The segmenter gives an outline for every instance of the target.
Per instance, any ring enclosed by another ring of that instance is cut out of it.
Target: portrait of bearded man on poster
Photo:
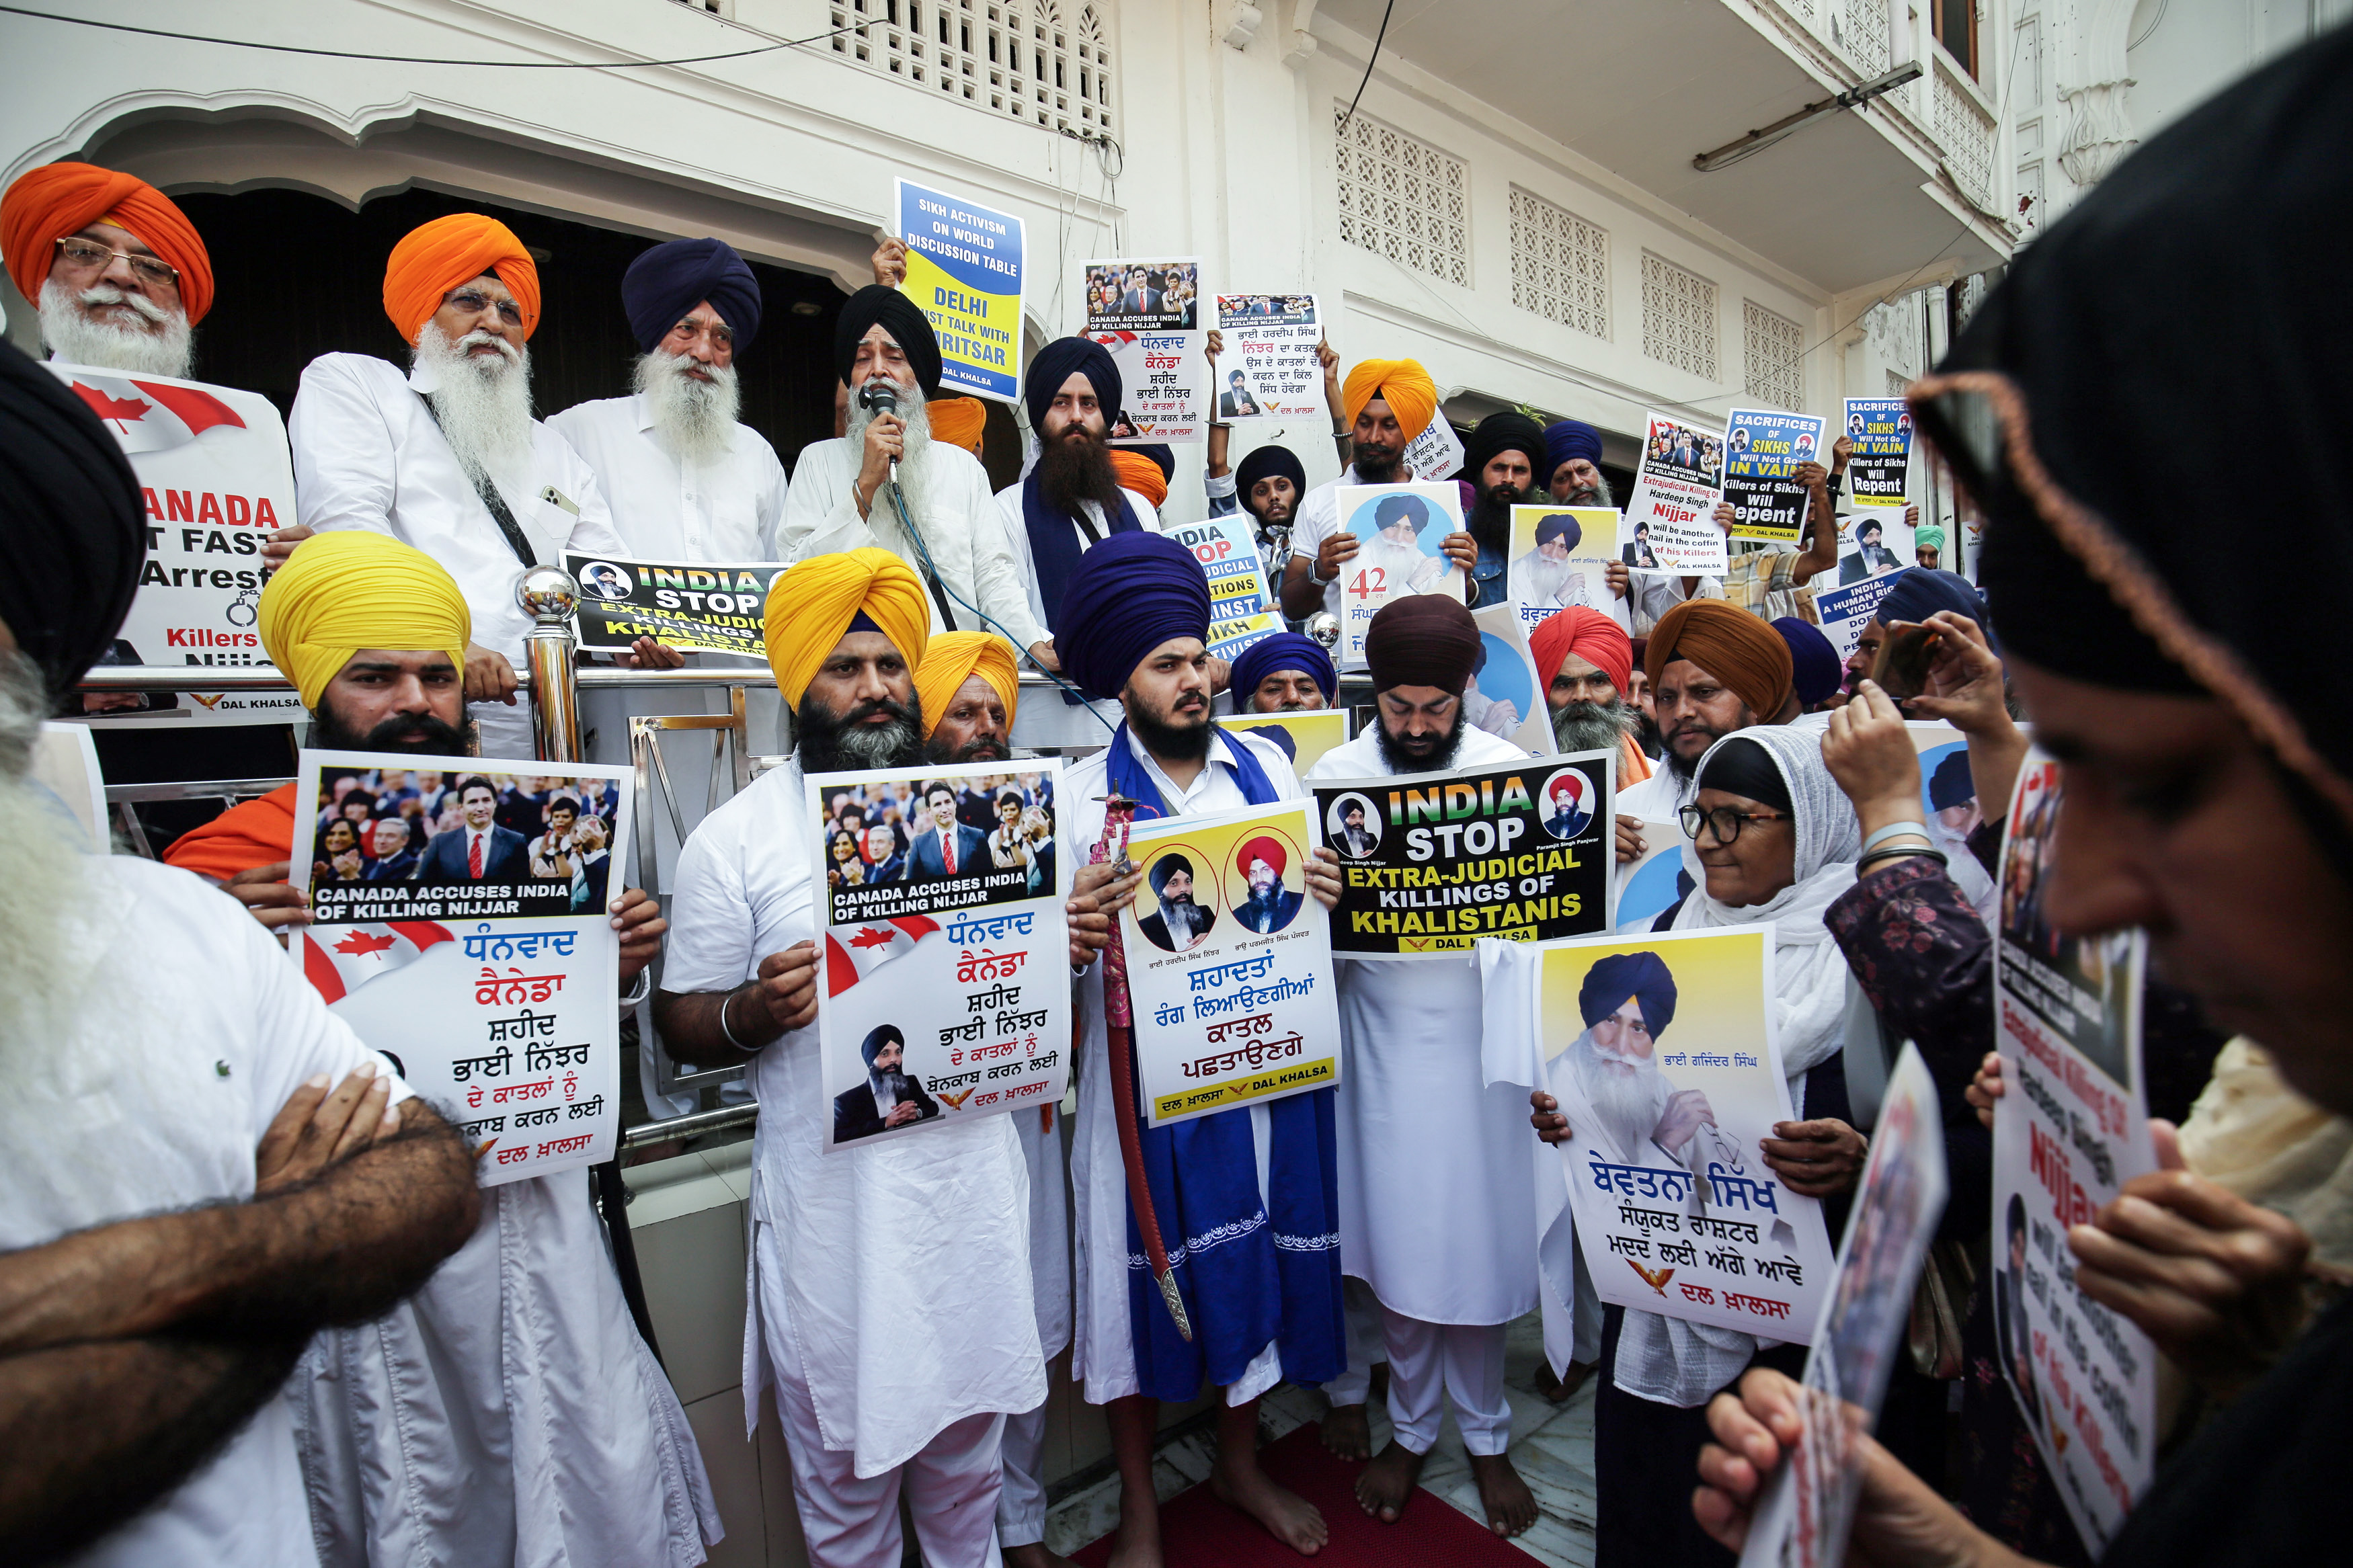
[[[1712,1158],[1730,1166],[1741,1164],[1739,1143],[1722,1132],[1703,1090],[1677,1089],[1659,1067],[1656,1044],[1672,1022],[1678,994],[1672,972],[1658,952],[1647,952],[1605,955],[1589,969],[1579,990],[1578,1005],[1586,1028],[1564,1053],[1569,1068],[1565,1085],[1556,1071],[1553,1081],[1567,1089],[1563,1105],[1576,1142],[1590,1140],[1592,1151],[1612,1163],[1635,1166],[1664,1164],[1699,1173]]]

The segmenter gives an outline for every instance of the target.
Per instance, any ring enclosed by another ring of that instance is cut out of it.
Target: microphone
[[[896,416],[898,407],[898,397],[894,388],[886,382],[871,381],[860,390],[859,405],[871,412]],[[897,460],[894,457],[889,465],[889,482],[895,487],[897,483]]]

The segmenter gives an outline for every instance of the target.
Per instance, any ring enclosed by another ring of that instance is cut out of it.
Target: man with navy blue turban
[[[1872,675],[1890,629],[1898,624],[1923,624],[1940,612],[1950,612],[1976,622],[1989,648],[1998,658],[2002,652],[1983,596],[1968,580],[1951,573],[1914,566],[1901,571],[1858,637],[1857,645],[1844,664],[1844,688],[1852,693],[1857,681]]]
[[[1582,543],[1584,526],[1572,511],[1559,510],[1540,516],[1535,529],[1534,548],[1512,563],[1508,580],[1510,595],[1520,604],[1546,610],[1579,606],[1607,610],[1609,601],[1605,583],[1589,580],[1588,574],[1571,558]]]
[[[621,298],[638,347],[632,395],[578,404],[547,421],[591,466],[614,515],[615,529],[632,555],[658,562],[735,563],[772,561],[787,485],[785,471],[768,441],[739,421],[740,392],[734,356],[749,345],[760,324],[762,299],[758,281],[743,258],[719,239],[702,237],[659,243],[639,255],[624,274]]]
[[[1229,686],[1238,713],[1269,713],[1320,710],[1331,707],[1336,697],[1336,670],[1327,651],[1312,638],[1286,631],[1267,637],[1245,648],[1233,661]]]
[[[1673,1019],[1679,994],[1672,972],[1657,952],[1606,955],[1589,969],[1578,994],[1578,1010],[1587,1028],[1567,1050],[1576,1088],[1586,1102],[1582,1122],[1575,1107],[1568,1112],[1573,1133],[1596,1139],[1618,1163],[1675,1164],[1700,1127],[1715,1121],[1702,1090],[1676,1090],[1660,1072],[1654,1047]]]
[[[1599,432],[1591,425],[1566,418],[1544,427],[1544,486],[1556,503],[1564,506],[1609,508],[1615,505],[1608,479],[1599,468],[1603,446]]]
[[[1132,1217],[1109,1062],[1101,963],[1082,981],[1082,1061],[1072,1158],[1080,1302],[1071,1370],[1089,1403],[1104,1405],[1123,1476],[1147,1476],[1160,1402],[1194,1399],[1205,1382],[1223,1387],[1216,1464],[1219,1495],[1303,1554],[1321,1549],[1330,1533],[1318,1510],[1267,1477],[1255,1458],[1258,1398],[1278,1382],[1321,1383],[1345,1365],[1332,1089],[1317,1089],[1155,1129],[1136,1124],[1150,1194],[1194,1333],[1185,1341],[1164,1303]],[[1155,532],[1116,532],[1083,552],[1066,583],[1055,639],[1065,673],[1091,698],[1119,698],[1124,719],[1106,748],[1071,766],[1059,793],[1082,860],[1103,837],[1105,795],[1136,800],[1138,820],[1237,811],[1306,797],[1290,763],[1270,740],[1217,727],[1210,717],[1209,595],[1206,574],[1189,550]],[[1157,1508],[1148,1486],[1129,1488],[1113,1555],[1159,1557]],[[1306,889],[1326,910],[1338,900],[1337,857],[1319,847],[1304,866]],[[1104,908],[1125,904],[1142,879],[1131,876],[1109,886]],[[1130,963],[1160,957],[1157,947],[1133,942]]]

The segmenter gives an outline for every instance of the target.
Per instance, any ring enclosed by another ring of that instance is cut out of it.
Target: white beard
[[[1589,1028],[1574,1042],[1567,1053],[1578,1087],[1600,1124],[1596,1131],[1614,1146],[1620,1163],[1641,1164],[1672,1090],[1660,1073],[1655,1056],[1628,1071],[1605,1065]]]
[[[469,479],[478,486],[502,469],[511,473],[525,466],[533,450],[534,429],[531,405],[529,351],[478,331],[453,342],[429,321],[421,330],[412,363],[435,372],[438,389],[427,395],[444,435]],[[475,344],[498,343],[498,355],[479,358],[469,352]]]
[[[898,479],[909,515],[920,523],[926,515],[925,500],[928,496],[930,471],[927,460],[930,438],[926,404],[919,389],[890,382],[900,401],[895,414],[905,423],[902,442],[903,454],[898,465]],[[874,413],[860,404],[854,390],[848,411],[845,431],[853,473],[861,459],[863,438]],[[889,516],[887,502],[882,503],[884,514]]]
[[[41,679],[29,661],[15,652],[0,652],[0,880],[24,900],[0,952],[0,1081],[15,1083],[36,1072],[45,1049],[85,1007],[87,988],[66,961],[76,936],[76,912],[90,907],[85,861],[73,838],[79,826],[50,793],[29,780],[31,754],[46,709]]]
[[[639,357],[633,376],[634,390],[646,399],[655,429],[681,462],[708,461],[727,452],[740,409],[739,378],[733,365],[699,367],[688,357],[657,351]],[[690,368],[702,368],[712,379],[706,383],[687,374]]]
[[[142,296],[104,283],[76,291],[53,279],[44,282],[38,304],[40,332],[45,344],[67,362],[121,372],[189,379],[193,364],[193,334],[184,310],[165,309]],[[126,305],[153,327],[141,327],[116,320],[94,321],[84,310],[85,305]]]

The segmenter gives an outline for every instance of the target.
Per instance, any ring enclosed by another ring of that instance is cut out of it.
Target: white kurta
[[[545,421],[594,470],[611,512],[614,528],[632,556],[660,562],[729,563],[775,561],[775,542],[787,489],[785,470],[768,442],[747,426],[734,425],[727,451],[712,458],[681,461],[656,430],[645,396],[634,395],[580,403]]]
[[[996,629],[1024,649],[1047,637],[1043,625],[1033,616],[995,508],[986,470],[970,453],[934,441],[924,450],[923,512],[915,518],[962,630]],[[855,482],[860,456],[845,438],[836,437],[805,446],[797,461],[777,538],[778,555],[788,563],[871,546],[891,550],[921,574],[923,561],[888,500],[879,497],[868,517],[858,514]],[[983,628],[973,608],[999,624]],[[933,603],[934,630],[943,629],[936,602]]]
[[[754,1426],[774,1365],[802,1368],[826,1448],[853,1452],[858,1477],[900,1467],[950,1425],[972,1415],[1025,1412],[1043,1401],[1047,1387],[1033,1298],[1028,1173],[1011,1114],[951,1123],[922,1134],[827,1153],[831,1106],[824,1092],[817,1026],[786,1035],[753,1058],[751,1082],[762,1107],[755,1144],[744,1386],[747,1433]],[[753,977],[762,958],[817,936],[810,826],[797,764],[768,772],[704,820],[681,857],[663,984],[673,993],[733,989]]]
[[[1338,961],[1338,997],[1345,1060],[1335,1104],[1342,1257],[1346,1274],[1364,1279],[1389,1310],[1427,1323],[1493,1326],[1511,1321],[1536,1306],[1537,1275],[1528,1238],[1535,1233],[1534,1200],[1527,1179],[1526,1093],[1509,1085],[1485,1086],[1481,1057],[1481,980],[1473,957],[1391,962]],[[1370,729],[1309,768],[1309,782],[1389,776],[1375,729]],[[1465,727],[1455,766],[1479,768],[1520,760],[1527,754],[1504,740]]]
[[[421,395],[440,385],[427,368],[409,373],[374,356],[338,353],[321,356],[305,368],[288,424],[301,524],[316,530],[364,529],[390,534],[434,557],[455,579],[469,606],[472,641],[523,665],[523,644],[533,624],[517,602],[515,589],[524,567],[462,468]],[[559,565],[562,551],[625,553],[594,471],[547,423],[535,423],[532,458],[515,471],[494,475],[497,489],[541,564]],[[468,710],[481,728],[481,754],[500,759],[534,756],[529,703],[520,696],[515,705],[478,701]]]
[[[18,1054],[0,1089],[0,1251],[39,1246],[69,1232],[146,1214],[254,1197],[256,1150],[272,1118],[302,1082],[320,1073],[337,1082],[369,1055],[346,1025],[332,1016],[276,942],[236,903],[197,877],[133,857],[87,856],[88,892],[74,910],[36,912],[74,923],[59,979],[80,1002],[67,1036]],[[72,1561],[85,1568],[242,1568],[311,1562],[311,1524],[289,1408],[276,1397],[178,1489]]]
[[[1127,1192],[1110,1073],[1101,960],[1089,967],[1080,987],[1082,1057],[1071,1163],[1077,1256],[1072,1376],[1081,1382],[1086,1402],[1098,1405],[1140,1393],[1130,1321]],[[1160,792],[1171,816],[1199,816],[1246,809],[1250,805],[1232,771],[1232,743],[1246,744],[1283,801],[1305,796],[1287,757],[1271,742],[1243,731],[1221,731],[1212,742],[1208,763],[1188,791],[1179,789],[1131,736],[1128,742]],[[1106,755],[1100,752],[1067,769],[1059,795],[1069,830],[1063,843],[1073,866],[1087,863],[1102,837],[1104,815],[1101,798],[1109,793]],[[1271,1340],[1227,1393],[1229,1405],[1240,1405],[1265,1392],[1281,1380],[1281,1357]],[[1261,1102],[1250,1108],[1261,1202],[1267,1184],[1271,1148],[1267,1106]],[[1166,1236],[1172,1255],[1182,1237]]]
[[[316,1338],[285,1391],[298,1425],[322,1568],[430,1563],[439,1568],[692,1568],[724,1534],[700,1454],[677,1396],[631,1320],[584,1173],[573,1171],[487,1189],[479,1228],[417,1294],[378,1321]]]

